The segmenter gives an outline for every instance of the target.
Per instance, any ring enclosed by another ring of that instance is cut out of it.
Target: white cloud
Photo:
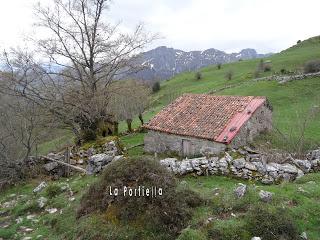
[[[168,0],[151,1],[147,0],[114,0],[106,17],[113,21],[121,20],[124,28],[133,28],[137,23],[142,22],[146,24],[149,31],[158,32],[165,38],[156,42],[153,46],[164,45],[185,50],[201,50],[209,48],[215,48],[227,51],[236,51],[248,47],[255,48],[260,52],[279,51],[293,45],[298,39],[305,39],[320,34],[318,27],[318,12],[320,5],[319,0],[307,0],[303,1],[291,0],[270,0],[266,1],[256,0],[179,0],[172,1]],[[32,4],[37,0],[13,0],[0,2],[0,45],[8,46],[21,43],[21,34],[32,30]]]

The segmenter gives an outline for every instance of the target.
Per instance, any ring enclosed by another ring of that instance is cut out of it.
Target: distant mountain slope
[[[203,67],[220,63],[228,63],[237,61],[242,60],[253,59],[263,57],[267,55],[257,53],[256,50],[248,48],[249,49],[244,49],[238,53],[233,53],[229,54],[225,52],[213,48],[202,51],[193,51],[187,52],[180,50],[162,46],[149,51],[142,54],[140,59],[141,63],[146,66],[146,68],[133,76],[136,78],[146,80],[162,80],[170,78],[180,73],[187,71],[193,71]],[[268,56],[271,54],[267,54]]]

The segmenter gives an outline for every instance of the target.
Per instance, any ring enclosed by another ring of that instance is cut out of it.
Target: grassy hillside
[[[271,103],[274,109],[274,126],[284,133],[297,137],[302,123],[308,116],[310,108],[320,106],[320,78],[315,78],[298,81],[289,82],[285,84],[280,84],[275,81],[254,81],[254,74],[261,59],[241,61],[224,65],[219,69],[215,66],[211,66],[201,69],[202,79],[196,80],[194,71],[180,74],[173,78],[166,81],[162,82],[160,91],[152,96],[152,108],[145,114],[145,118],[149,119],[170,102],[183,93],[212,93],[213,90],[215,95],[258,95],[267,96]],[[320,58],[320,37],[316,37],[304,41],[286,50],[265,59],[271,61],[272,67],[271,71],[262,73],[260,77],[266,76],[270,76],[275,74],[280,75],[281,68],[291,72],[301,71],[305,62],[312,59]],[[306,138],[318,144],[320,143],[320,123],[319,119],[310,119],[311,122],[307,124],[306,134]],[[231,80],[225,80],[225,75],[228,70],[233,70],[234,76]],[[137,119],[134,122],[134,126],[138,126],[139,123]],[[227,86],[232,86],[224,90],[219,90]],[[126,129],[123,123],[120,129]],[[273,143],[278,144],[273,136]]]
[[[235,198],[233,191],[239,180],[219,176],[188,176],[178,179],[181,188],[188,188],[199,193],[205,201],[201,206],[193,209],[193,216],[188,228],[184,230],[178,240],[228,239],[232,240],[249,239],[256,235],[262,236],[264,230],[271,232],[279,227],[283,231],[291,231],[292,224],[296,226],[299,234],[305,231],[308,235],[308,239],[314,240],[319,239],[320,225],[319,195],[320,191],[320,173],[313,173],[305,176],[292,183],[283,183],[279,185],[265,186],[257,183],[240,180],[248,185],[248,192],[242,200]],[[141,230],[139,239],[156,239],[157,235],[140,229],[136,226],[122,225],[116,222],[107,221],[104,213],[96,214],[89,218],[76,219],[75,212],[78,207],[81,197],[89,185],[96,181],[98,177],[77,175],[69,179],[61,179],[55,182],[49,182],[49,187],[37,195],[32,193],[32,189],[44,179],[37,179],[22,185],[11,188],[0,196],[0,218],[1,226],[8,224],[5,228],[0,228],[0,238],[9,239],[20,239],[24,236],[42,239],[75,239],[80,235],[85,239],[95,239],[95,232],[106,237],[102,239],[138,239],[131,236]],[[320,140],[320,124],[319,117],[311,120],[308,113],[311,106],[320,106],[320,78],[313,78],[281,84],[275,81],[254,81],[253,77],[260,60],[256,59],[223,65],[221,69],[212,66],[201,69],[202,79],[196,81],[194,72],[181,74],[167,81],[161,83],[161,90],[152,95],[152,103],[150,108],[145,114],[145,120],[149,119],[178,96],[184,93],[209,93],[229,95],[260,95],[267,96],[274,109],[274,126],[284,133],[292,133],[297,137],[301,125],[301,121],[310,120],[306,130],[306,137],[311,141],[319,146]],[[272,62],[272,70],[261,75],[265,76],[280,74],[281,69],[291,72],[300,71],[306,61],[320,57],[320,38],[316,37],[305,41],[267,59]],[[129,149],[129,156],[140,156],[144,154],[142,146],[130,148],[143,142],[144,133],[136,133],[120,137],[124,145]],[[38,207],[37,201],[41,196],[49,198],[46,208],[57,208],[57,213],[50,213]],[[269,203],[262,203],[258,194],[260,190],[266,190],[274,193],[273,200]],[[43,152],[61,145],[65,138],[60,138],[43,145]],[[277,147],[282,147],[278,138],[271,134],[262,138],[263,142],[267,140]],[[225,80],[225,73],[230,70],[234,71],[234,77],[229,81]],[[71,198],[69,192],[59,188],[69,185],[73,193]],[[126,128],[125,123],[121,123],[120,130],[125,132]],[[139,121],[135,118],[134,127],[139,126]],[[31,228],[32,232],[25,232],[26,227]],[[218,90],[227,86],[231,86],[223,90]]]

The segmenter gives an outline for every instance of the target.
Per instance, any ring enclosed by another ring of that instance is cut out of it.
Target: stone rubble
[[[273,193],[267,191],[261,190],[260,189],[259,196],[262,201],[267,203],[272,201],[272,199]]]
[[[33,188],[33,193],[37,193],[42,191],[43,189],[47,187],[47,183],[43,181],[44,182],[41,182],[34,190]]]
[[[106,143],[98,149],[92,147],[87,150],[82,149],[76,152],[71,151],[70,156],[70,164],[79,166],[82,168],[86,168],[88,174],[95,174],[101,172],[105,166],[109,164],[110,162],[120,160],[124,158],[121,151],[117,146],[116,141],[111,141]],[[60,177],[65,175],[67,167],[57,163],[49,161],[43,165],[43,169],[44,169],[46,173],[52,176],[56,179]],[[65,162],[65,156],[62,154],[49,153],[46,157],[56,160]]]
[[[267,163],[263,160],[263,155],[258,153],[251,149],[246,148],[246,150],[241,149],[237,152],[239,157],[233,159],[227,151],[223,157],[201,157],[190,159],[185,159],[180,161],[176,158],[167,158],[159,161],[160,163],[170,171],[177,175],[184,175],[192,173],[199,175],[228,175],[249,180],[256,180],[266,184],[278,183],[284,181],[292,181],[302,176],[307,173],[318,171],[320,170],[320,150],[315,150],[310,152],[307,159],[303,160],[299,159],[293,159],[292,161],[283,163],[277,163],[273,162]],[[240,152],[245,154],[240,154]]]
[[[247,186],[245,184],[239,183],[238,184],[238,185],[234,191],[235,196],[238,198],[242,198],[245,194],[247,191]]]

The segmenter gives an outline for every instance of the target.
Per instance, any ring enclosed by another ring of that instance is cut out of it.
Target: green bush
[[[198,230],[194,230],[189,228],[187,228],[183,230],[177,239],[178,240],[205,240],[207,239],[205,235],[199,231]]]
[[[60,194],[62,192],[61,187],[55,184],[53,184],[49,185],[46,189],[46,196],[50,198],[53,198]]]
[[[233,220],[231,221],[223,221],[217,224],[213,224],[213,225],[208,231],[208,238],[211,240],[238,240],[251,239],[250,237],[250,233],[246,230],[244,225],[241,223]]]
[[[201,80],[202,79],[202,75],[201,72],[196,72],[195,76],[195,80]]]
[[[108,221],[117,224],[127,224],[141,227],[152,232],[159,232],[164,231],[174,238],[179,231],[185,227],[187,222],[191,217],[191,210],[190,205],[194,206],[200,203],[200,201],[191,201],[192,195],[196,200],[197,196],[191,191],[186,192],[176,191],[177,184],[174,176],[156,161],[152,159],[144,158],[137,158],[135,159],[128,159],[112,162],[105,170],[97,183],[93,184],[82,198],[80,207],[78,210],[78,217],[90,214],[96,212],[100,212],[104,213]],[[149,197],[131,197],[125,196],[121,190],[122,186],[129,186],[136,189],[140,186],[148,187],[155,186],[162,189],[163,194],[153,198]],[[114,189],[119,187],[120,191],[118,196],[110,196],[109,191],[110,186]]]
[[[314,59],[316,60],[311,60],[305,63],[304,68],[304,72],[307,73],[312,73],[319,72],[320,70],[320,59]]]
[[[158,81],[156,82],[152,85],[152,92],[155,93],[159,91],[161,87],[159,82]]]
[[[266,208],[257,207],[248,212],[247,218],[247,229],[252,235],[260,237],[265,240],[277,240],[282,239],[299,240],[299,235],[298,230],[294,223],[292,218],[288,214],[287,210],[283,209],[270,210]]]

